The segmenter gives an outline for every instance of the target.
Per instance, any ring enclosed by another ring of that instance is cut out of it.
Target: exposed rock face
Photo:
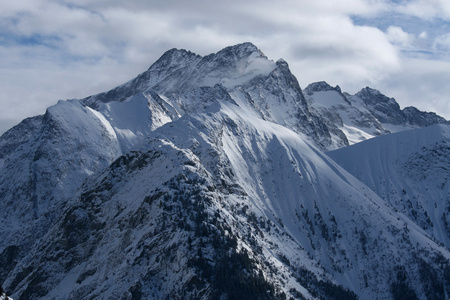
[[[403,112],[409,124],[414,125],[421,127],[425,127],[430,126],[436,124],[443,124],[447,123],[448,125],[448,121],[443,118],[432,112],[425,112],[421,111],[414,107],[407,107],[403,109]]]
[[[395,99],[386,96],[382,94],[377,90],[366,87],[356,94],[356,96],[363,100],[364,103],[368,110],[382,123],[387,123],[395,125],[398,125],[406,123],[406,119],[399,106]]]

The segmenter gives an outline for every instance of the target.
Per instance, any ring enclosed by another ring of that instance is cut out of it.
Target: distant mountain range
[[[410,299],[448,299],[450,293],[450,124],[442,117],[410,107],[401,110],[396,101],[367,86],[353,96],[323,82],[312,83],[303,90],[284,60],[271,61],[252,43],[243,43],[203,57],[185,50],[170,49],[146,71],[130,81],[110,91],[78,100],[59,101],[43,115],[26,119],[0,137],[0,280],[6,293],[15,299]]]

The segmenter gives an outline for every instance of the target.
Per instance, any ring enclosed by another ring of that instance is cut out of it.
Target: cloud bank
[[[203,55],[215,52],[227,46],[249,41],[255,44],[271,59],[285,58],[302,87],[314,81],[324,80],[333,85],[339,84],[343,90],[353,93],[368,85],[396,98],[401,106],[413,105],[423,110],[433,110],[449,119],[450,111],[447,96],[450,90],[446,83],[450,81],[450,40],[449,36],[450,6],[446,1],[378,1],[372,0],[314,1],[298,0],[264,1],[235,0],[215,2],[206,0],[130,1],[109,0],[91,1],[22,0],[3,4],[0,13],[0,134],[25,117],[44,113],[46,107],[56,103],[58,99],[79,98],[107,90],[132,78],[145,70],[169,48],[184,48]]]

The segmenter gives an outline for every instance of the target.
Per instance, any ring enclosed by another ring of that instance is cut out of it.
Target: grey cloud
[[[415,106],[422,110],[429,111],[433,111],[450,120],[450,100],[449,102],[450,88],[447,82],[450,82],[450,62],[424,60],[426,59],[405,58],[402,62],[402,70],[391,75],[389,79],[380,83],[379,88],[388,91],[392,97],[395,97],[402,107],[409,106]]]

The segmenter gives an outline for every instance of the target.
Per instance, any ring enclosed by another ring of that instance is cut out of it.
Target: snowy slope
[[[381,137],[327,153],[334,160],[373,190],[381,197],[398,210],[402,212],[448,248],[450,248],[450,160],[450,125],[435,125],[426,128],[398,133]]]
[[[134,80],[110,92],[81,101],[74,100],[62,101],[48,109],[45,115],[27,119],[17,126],[4,134],[0,139],[0,170],[3,175],[0,179],[2,222],[1,234],[4,239],[4,244],[0,246],[0,254],[8,247],[24,244],[23,240],[30,242],[45,232],[49,223],[61,212],[57,204],[64,206],[65,199],[76,191],[87,177],[109,165],[112,160],[145,140],[151,131],[166,123],[179,118],[182,114],[204,109],[214,100],[229,96],[221,86],[207,87],[200,86],[215,73],[217,78],[224,71],[228,82],[244,83],[252,76],[266,75],[276,65],[270,61],[252,44],[244,44],[240,46],[227,48],[217,54],[203,58],[183,50],[170,50],[145,73]],[[169,86],[193,87],[169,95],[171,99],[153,92],[149,87],[161,91],[170,90]],[[112,97],[116,90],[125,91],[126,97],[122,98]],[[198,72],[196,68],[198,61],[202,62],[202,72]],[[97,100],[107,96],[109,101]],[[193,79],[192,72],[197,72],[197,77]],[[29,222],[38,222],[39,226]],[[149,77],[148,81],[141,79]],[[91,103],[90,107],[84,103]]]
[[[115,136],[121,145],[123,151],[127,151],[137,144],[143,141],[148,134],[155,129],[179,117],[176,111],[158,95],[149,93],[147,94],[139,93],[122,102],[111,102],[103,104],[98,108],[97,117],[101,120],[105,127],[110,128],[111,135]]]
[[[282,294],[306,298],[329,297],[332,289],[350,297],[355,294],[362,298],[389,298],[398,272],[404,272],[407,279],[401,282],[422,298],[431,287],[424,278],[423,269],[444,286],[444,271],[431,263],[437,259],[448,268],[450,253],[430,240],[414,223],[395,212],[365,186],[343,170],[298,134],[279,125],[249,116],[245,110],[229,102],[214,103],[205,113],[183,117],[152,132],[148,143],[115,161],[103,174],[88,182],[68,206],[56,224],[11,273],[5,284],[17,296],[22,294],[49,299],[75,299],[84,298],[109,299],[115,295],[131,299],[135,295],[158,299],[168,294],[174,297],[191,296],[208,299],[231,293],[233,289],[217,281],[228,266],[220,263],[223,259],[232,265],[239,262],[248,267],[240,272],[258,288],[266,287],[276,299]]]
[[[0,143],[7,146],[2,149],[2,155],[0,167],[0,234],[2,241],[0,245],[0,260],[8,261],[0,271],[0,277],[2,281],[19,258],[25,254],[36,239],[43,235],[60,213],[65,204],[66,199],[73,196],[86,178],[108,166],[113,160],[122,154],[119,143],[111,131],[100,121],[92,110],[81,105],[79,101],[62,101],[54,106],[49,108],[44,116],[26,120],[21,123],[3,135]]]

